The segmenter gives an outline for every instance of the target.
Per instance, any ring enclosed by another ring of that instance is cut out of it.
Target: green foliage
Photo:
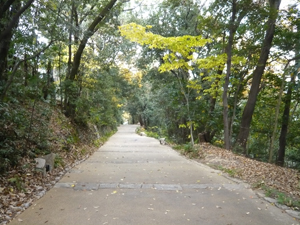
[[[182,154],[190,158],[199,158],[199,151],[195,145],[192,145],[189,141],[189,143],[181,145],[178,145],[178,147],[173,147],[174,149],[181,150],[181,154]]]
[[[180,153],[190,158],[199,158],[200,154],[199,156],[199,151],[197,147],[191,145],[191,143],[186,143],[188,144],[174,145],[171,147],[174,149],[180,151]]]
[[[140,132],[145,132],[145,128],[140,126],[138,127],[137,127],[135,132],[140,135],[142,133]]]
[[[48,123],[50,118],[51,110],[49,106],[45,107],[46,103],[35,103],[31,101],[27,101],[27,104],[23,104],[23,107],[19,107],[19,104],[10,104],[6,103],[0,104],[0,127],[1,125],[0,134],[0,172],[5,172],[11,167],[17,166],[19,163],[21,158],[28,155],[33,156],[46,153],[49,151],[48,139],[49,135]]]
[[[184,145],[183,146],[184,153],[190,153],[194,151],[195,151],[195,150],[194,146],[189,143],[188,143]]]
[[[65,164],[62,157],[61,156],[57,154],[54,160],[54,166],[55,168],[64,167],[65,165]]]
[[[222,171],[226,173],[231,177],[239,177],[238,174],[239,176],[239,171],[235,169],[227,168],[226,168],[222,166],[217,166],[217,169]]]
[[[152,126],[154,127],[147,127],[146,131],[145,129],[144,131],[148,137],[152,137],[158,139],[162,137],[162,133],[160,128],[156,126]]]
[[[261,187],[264,191],[266,196],[269,197],[276,199],[279,204],[286,205],[293,208],[299,209],[300,207],[300,201],[298,200],[296,200],[284,193],[269,187],[265,186],[266,185],[261,185]]]
[[[176,145],[171,147],[174,149],[177,150],[182,150],[183,149],[183,145]]]
[[[152,137],[158,139],[161,137],[156,133],[152,131],[147,131],[145,132],[148,137]]]
[[[97,147],[99,147],[103,145],[112,135],[116,133],[117,130],[115,130],[117,129],[101,133],[100,136],[101,137],[95,140],[94,141],[94,145]]]

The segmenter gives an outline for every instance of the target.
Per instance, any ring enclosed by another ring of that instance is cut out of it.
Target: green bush
[[[185,153],[190,153],[194,151],[195,151],[195,150],[194,146],[190,143],[186,144],[183,146],[183,148]]]
[[[158,134],[157,133],[152,131],[148,131],[146,130],[145,132],[148,137],[152,137],[158,139],[160,138]]]

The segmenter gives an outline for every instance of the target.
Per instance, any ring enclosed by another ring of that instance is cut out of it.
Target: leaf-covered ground
[[[36,171],[34,157],[29,157],[21,159],[20,166],[15,168],[11,168],[9,172],[0,176],[0,225],[8,223],[13,218],[20,213],[33,204],[35,200],[40,198],[59,181],[62,176],[75,165],[89,157],[98,148],[93,143],[97,138],[93,127],[79,128],[73,124],[58,110],[52,110],[51,117],[47,128],[50,131],[47,139],[49,147],[49,151],[56,154],[55,169],[44,177],[40,172]],[[98,146],[102,140],[98,139]]]
[[[230,176],[241,179],[254,187],[259,188],[263,188],[271,190],[273,189],[283,193],[290,197],[295,201],[299,201],[300,197],[300,174],[298,170],[276,166],[276,165],[258,161],[235,154],[233,152],[207,144],[201,144],[199,147],[200,162],[201,162],[217,169],[227,172]]]

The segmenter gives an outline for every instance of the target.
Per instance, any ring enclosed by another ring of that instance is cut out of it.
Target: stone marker
[[[54,166],[55,155],[54,153],[50,153],[50,154],[43,156],[39,158],[35,158],[36,164],[37,162],[36,167],[37,171],[41,171],[43,174],[44,177],[46,174],[46,172],[51,172],[53,170]]]
[[[165,138],[160,138],[159,140],[161,145],[166,145],[166,143]]]
[[[42,172],[43,176],[47,175],[46,174],[46,160],[42,158],[35,158],[36,164],[36,170]]]

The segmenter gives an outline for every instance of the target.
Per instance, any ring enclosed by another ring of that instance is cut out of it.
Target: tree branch
[[[15,0],[8,0],[0,6],[0,18],[3,18],[5,11],[7,11],[12,4],[13,4]]]
[[[80,43],[79,47],[76,53],[75,54],[73,62],[73,66],[70,75],[70,79],[73,80],[74,80],[79,68],[80,64],[81,57],[84,49],[89,39],[99,28],[97,28],[98,24],[103,21],[103,20],[108,14],[113,7],[117,0],[111,0],[103,9],[100,13],[93,21],[90,25],[85,33],[83,38]]]
[[[8,24],[6,28],[4,30],[0,35],[0,40],[4,38],[5,38],[5,36],[9,35],[11,31],[14,27],[22,13],[27,9],[31,6],[30,5],[35,1],[33,0],[28,0],[28,2],[16,13]]]

